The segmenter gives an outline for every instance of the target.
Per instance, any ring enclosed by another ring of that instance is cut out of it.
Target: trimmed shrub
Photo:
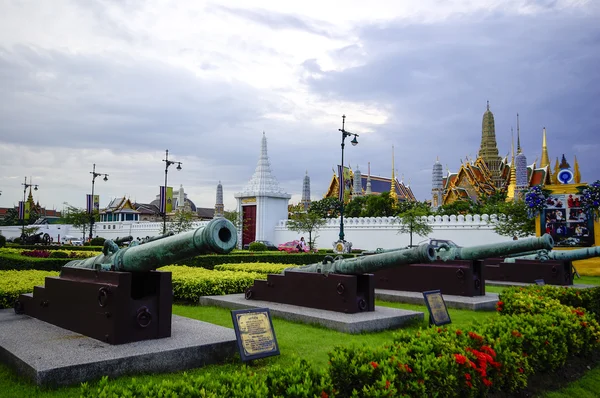
[[[54,251],[50,253],[49,257],[52,258],[68,258],[72,257],[67,253],[62,251]]]
[[[334,257],[332,255],[320,253],[309,253],[291,254],[284,252],[255,252],[242,251],[235,252],[225,255],[210,254],[197,256],[189,259],[183,260],[180,264],[192,267],[200,267],[208,269],[213,269],[216,265],[232,263],[271,263],[295,265],[307,265],[322,262],[327,255]],[[341,257],[348,258],[352,258],[356,256],[349,254],[345,254]]]
[[[264,243],[260,242],[253,242],[249,244],[249,246],[248,250],[251,251],[267,251],[267,247]]]
[[[282,272],[285,268],[289,268],[291,266],[288,264],[262,263],[235,263],[231,264],[223,264],[215,266],[213,270],[220,271],[235,271],[250,272],[254,272],[262,274],[278,274]]]
[[[54,258],[44,258],[26,257],[19,254],[4,253],[0,255],[0,270],[32,270],[55,271],[59,271],[61,267],[70,261],[70,259]]]
[[[0,248],[4,247],[6,244],[6,237],[1,234],[0,235]]]
[[[90,240],[90,246],[96,246],[103,247],[105,240],[105,238],[100,237],[96,237]]]
[[[44,285],[45,278],[48,276],[58,276],[57,272],[40,271],[36,270],[18,271],[13,270],[11,271],[0,271],[0,308],[12,308],[15,302],[18,298],[20,294],[29,293],[33,291],[33,287],[39,285]]]

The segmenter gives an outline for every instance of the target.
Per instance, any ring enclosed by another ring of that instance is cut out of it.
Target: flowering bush
[[[547,196],[543,189],[539,186],[532,186],[525,194],[525,202],[527,206],[528,215],[531,217],[534,217],[541,213],[545,208],[546,204]]]
[[[43,258],[47,258],[51,255],[50,251],[46,250],[34,250],[30,251],[24,251],[20,253],[21,255],[30,257]]]
[[[582,189],[582,194],[580,198],[582,208],[586,213],[589,212],[594,215],[596,220],[600,215],[600,180],[598,180],[586,187]]]

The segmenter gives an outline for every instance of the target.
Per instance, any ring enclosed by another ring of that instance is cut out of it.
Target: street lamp
[[[91,200],[92,201],[90,211],[90,223],[89,238],[90,242],[93,237],[94,212],[95,208],[94,197],[94,191],[95,181],[96,177],[103,175],[104,175],[103,181],[107,181],[108,179],[108,174],[98,173],[95,170],[95,164],[93,164],[93,171],[89,173],[93,175],[92,181]]]
[[[25,234],[25,200],[26,192],[27,188],[32,187],[34,187],[34,190],[38,191],[38,185],[36,184],[27,183],[27,177],[25,177],[24,183],[20,184],[24,186],[23,196],[23,200],[22,204],[23,208],[23,215],[22,222],[23,220],[22,231],[22,239],[24,238]]]
[[[162,160],[165,162],[165,173],[164,196],[164,210],[162,215],[163,217],[163,235],[166,234],[166,222],[167,216],[166,212],[167,186],[167,182],[168,170],[169,166],[174,164],[176,163],[178,164],[177,169],[178,171],[182,169],[181,165],[182,163],[181,162],[173,161],[168,160],[168,148],[166,151],[165,159]]]
[[[342,128],[337,130],[342,131],[341,154],[341,168],[342,174],[344,171],[344,155],[345,139],[350,136],[354,136],[350,143],[355,147],[358,143],[357,139],[358,135],[345,130],[345,120],[346,116],[344,114],[342,117]],[[342,196],[341,200],[340,213],[340,226],[339,239],[341,242],[345,242],[344,236],[345,238],[343,227],[344,227],[343,220],[344,203],[344,199]],[[343,192],[344,187],[340,185],[340,191]],[[340,178],[338,183],[342,184],[342,179]]]

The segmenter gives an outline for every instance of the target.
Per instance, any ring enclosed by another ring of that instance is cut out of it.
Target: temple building
[[[449,204],[457,200],[469,200],[478,201],[480,196],[490,196],[497,192],[506,192],[508,201],[522,198],[523,192],[532,186],[558,184],[557,176],[561,168],[557,158],[553,173],[551,170],[546,139],[546,130],[544,126],[542,133],[542,155],[540,164],[536,166],[537,160],[532,164],[528,165],[526,156],[520,144],[520,138],[519,115],[517,113],[517,151],[516,156],[513,148],[510,162],[508,157],[501,158],[497,147],[494,116],[488,103],[483,116],[482,125],[481,142],[477,158],[473,160],[468,159],[461,161],[461,165],[458,171],[453,173],[448,170],[445,176],[440,172],[441,165],[438,159],[434,164],[432,176],[432,207],[437,209],[440,205]],[[580,181],[579,166],[575,158],[576,183]]]
[[[342,178],[345,186],[344,191],[344,201],[348,202],[354,197],[366,195],[377,195],[386,192],[390,192],[390,196],[396,201],[417,201],[409,185],[405,184],[403,180],[399,181],[395,176],[394,161],[394,157],[392,152],[392,169],[391,178],[376,176],[372,176],[370,172],[370,161],[368,164],[368,170],[367,175],[362,174],[358,166],[354,171],[349,167],[343,167],[343,178],[335,170],[328,188],[324,196],[325,198],[334,197],[339,197],[340,190],[339,188],[339,182]]]

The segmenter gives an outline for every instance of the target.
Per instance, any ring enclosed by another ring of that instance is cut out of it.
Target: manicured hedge
[[[72,260],[72,258],[40,258],[23,256],[16,254],[4,253],[6,254],[0,254],[0,270],[32,270],[55,271],[59,271],[61,267]]]
[[[244,252],[237,252],[225,255],[217,255],[213,254],[197,256],[192,258],[181,261],[180,263],[192,267],[202,267],[208,269],[212,269],[217,265],[231,263],[274,263],[296,265],[304,265],[322,262],[328,254],[312,253],[307,253],[293,254],[282,252],[257,252],[255,253],[243,251]],[[343,254],[343,258],[352,258],[356,256],[351,254]],[[336,259],[337,256],[328,255]]]
[[[33,270],[23,271],[0,271],[0,308],[12,308],[19,295],[32,292],[34,286],[40,286],[44,285],[45,277],[50,276],[57,276],[59,272]]]
[[[229,264],[223,264],[215,266],[213,270],[220,271],[235,271],[250,272],[254,272],[262,274],[279,274],[285,269],[290,267],[290,264],[268,263],[233,263]]]
[[[515,394],[526,386],[529,377],[536,372],[553,372],[565,363],[569,356],[584,356],[600,349],[600,326],[586,310],[561,304],[558,300],[542,296],[557,294],[549,287],[536,292],[532,289],[516,292],[512,291],[503,297],[499,316],[484,323],[475,323],[466,330],[434,327],[418,331],[400,331],[389,344],[381,347],[336,347],[329,355],[329,367],[323,371],[313,369],[304,360],[284,370],[277,367],[269,368],[264,374],[254,374],[247,368],[235,372],[203,375],[171,381],[139,383],[134,379],[127,385],[110,383],[105,378],[96,388],[84,383],[81,389],[81,397],[104,396],[124,396],[257,397],[274,396],[297,397],[385,397],[392,396],[481,397],[491,393]]]

